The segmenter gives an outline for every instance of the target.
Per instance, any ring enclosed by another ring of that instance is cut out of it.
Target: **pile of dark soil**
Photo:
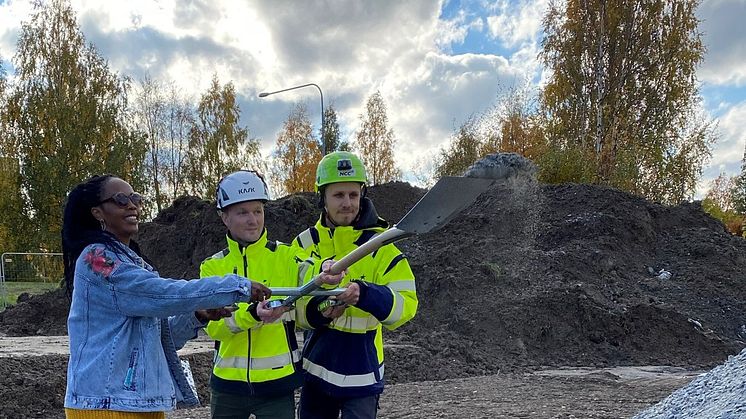
[[[697,202],[671,207],[659,205],[613,189],[584,185],[538,185],[529,183],[497,186],[480,197],[474,205],[439,231],[400,242],[398,246],[407,254],[416,275],[420,307],[417,317],[402,329],[387,334],[387,378],[391,383],[484,374],[544,366],[600,366],[657,364],[708,368],[743,349],[746,333],[746,240],[728,234],[722,224],[705,214]],[[184,197],[141,228],[140,243],[165,277],[197,277],[199,261],[224,247],[224,229],[211,203]],[[271,239],[287,241],[317,219],[318,209],[313,194],[297,194],[268,203],[266,221]],[[37,297],[7,310],[0,319],[0,332],[11,334],[48,333],[41,323],[64,322],[64,318],[44,319],[23,304],[44,304],[46,310],[67,300],[55,294]],[[401,182],[369,188],[381,216],[396,222],[425,192]],[[671,273],[670,278],[657,276],[661,269]],[[9,321],[26,324],[22,329]]]
[[[70,301],[64,288],[59,288],[52,291],[37,295],[31,295],[23,301],[0,312],[0,335],[15,336],[32,336],[36,335],[49,336],[61,336],[67,334],[67,320]]]
[[[553,185],[516,184],[497,187],[480,197],[478,202],[438,232],[400,243],[400,247],[408,254],[416,276],[421,309],[412,323],[388,339],[419,347],[396,355],[396,367],[387,368],[387,374],[407,381],[481,374],[542,365],[585,366],[640,365],[648,364],[711,367],[745,346],[746,330],[746,240],[728,234],[722,224],[705,214],[698,203],[687,203],[673,207],[658,205],[613,189],[584,185]],[[664,268],[672,277],[656,276]]]

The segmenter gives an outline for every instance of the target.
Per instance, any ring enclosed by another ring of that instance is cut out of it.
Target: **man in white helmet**
[[[267,300],[260,303],[239,303],[238,308],[230,317],[210,322],[206,328],[207,334],[216,340],[216,355],[210,383],[211,395],[211,412],[213,418],[248,418],[252,413],[257,419],[272,418],[295,418],[294,390],[302,384],[301,356],[295,337],[294,311],[289,311],[285,308],[270,308]],[[269,199],[268,189],[263,177],[256,172],[243,170],[226,175],[219,183],[216,197],[219,214],[228,231],[226,248],[203,261],[200,267],[201,278],[235,272],[269,287],[296,287],[306,274],[306,255],[300,247],[268,240],[264,222],[264,205]],[[337,276],[322,274],[324,282],[336,285],[343,275]]]

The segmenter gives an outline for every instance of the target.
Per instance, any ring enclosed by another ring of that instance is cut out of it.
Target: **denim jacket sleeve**
[[[206,325],[198,320],[195,316],[193,312],[190,313],[168,317],[168,323],[170,331],[170,336],[176,350],[181,349],[186,343],[188,341],[197,337],[198,331]]]
[[[120,256],[100,245],[92,245],[83,250],[75,270],[83,273],[82,277],[94,285],[108,288],[114,308],[126,316],[166,317],[174,315],[191,313],[198,309],[215,308],[243,301],[250,301],[251,293],[251,281],[233,274],[212,278],[208,281],[192,281],[162,278],[156,273],[134,263],[126,256]]]

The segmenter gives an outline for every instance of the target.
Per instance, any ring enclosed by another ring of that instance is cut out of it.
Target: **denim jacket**
[[[127,247],[127,255],[115,252],[101,244],[92,244],[85,248],[76,262],[73,294],[68,323],[70,350],[64,407],[78,409],[99,409],[136,412],[173,410],[179,401],[179,406],[194,406],[199,404],[195,390],[188,382],[176,352],[204,326],[194,315],[194,310],[220,307],[251,299],[251,281],[236,275],[227,275],[213,278],[209,281],[192,281],[161,278],[150,266]]]

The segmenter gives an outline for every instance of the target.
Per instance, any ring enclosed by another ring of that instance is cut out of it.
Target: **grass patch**
[[[27,293],[32,295],[41,294],[59,287],[59,283],[43,282],[3,282],[0,288],[0,311],[9,305],[15,305],[17,301],[18,296],[23,293]]]

